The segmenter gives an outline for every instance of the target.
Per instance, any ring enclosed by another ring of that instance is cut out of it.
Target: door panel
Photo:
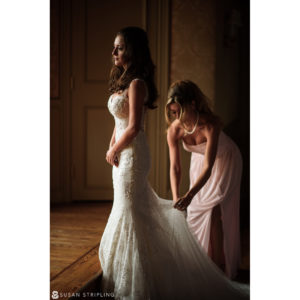
[[[145,27],[145,1],[133,0],[124,1],[120,0],[101,1],[97,0],[73,0],[72,5],[72,74],[71,83],[73,87],[71,96],[72,114],[72,200],[104,200],[113,198],[112,177],[112,167],[106,163],[105,156],[114,126],[113,118],[107,110],[108,92],[108,81],[111,64],[111,53],[115,35],[119,29],[128,26],[134,26]]]

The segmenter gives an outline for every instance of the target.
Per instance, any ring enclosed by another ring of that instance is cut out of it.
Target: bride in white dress
[[[108,107],[115,120],[115,127],[106,159],[113,167],[114,202],[110,216],[101,240],[99,251],[99,257],[103,273],[101,288],[102,292],[109,293],[114,293],[115,299],[220,299],[249,299],[249,286],[230,281],[214,264],[200,247],[188,228],[184,213],[173,208],[172,201],[159,198],[149,184],[147,178],[151,163],[149,149],[144,131],[144,119],[147,108],[154,108],[153,103],[157,96],[156,90],[153,82],[154,67],[150,55],[146,33],[142,29],[134,27],[127,27],[117,34],[114,45],[113,54],[114,66],[111,71],[110,88],[112,94],[108,102]]]

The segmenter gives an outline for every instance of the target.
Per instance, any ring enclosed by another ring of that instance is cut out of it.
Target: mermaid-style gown
[[[141,128],[138,134],[131,143],[120,154],[118,167],[113,167],[114,200],[112,210],[102,237],[99,250],[99,257],[103,272],[101,287],[102,292],[114,293],[115,299],[130,299],[134,300],[159,299],[167,300],[180,299],[200,299],[205,300],[226,299],[230,300],[241,299],[249,299],[249,286],[230,281],[214,264],[200,247],[188,227],[184,213],[173,208],[172,201],[159,198],[149,184],[147,178],[150,167],[150,154],[143,127],[146,108],[144,109]],[[129,105],[127,97],[123,94],[110,97],[108,103],[109,110],[115,118],[116,132],[116,141],[120,138],[128,124]]]

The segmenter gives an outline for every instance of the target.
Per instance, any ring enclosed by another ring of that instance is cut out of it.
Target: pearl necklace
[[[197,111],[197,119],[193,129],[191,130],[193,131],[188,131],[185,127],[184,130],[185,134],[189,134],[190,135],[194,133],[196,129],[199,119],[199,114]]]

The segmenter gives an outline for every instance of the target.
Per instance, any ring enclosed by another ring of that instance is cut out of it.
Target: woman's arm
[[[195,194],[199,192],[199,191],[205,184],[209,178],[216,158],[217,151],[218,145],[218,141],[220,130],[218,126],[213,126],[209,125],[205,127],[204,132],[207,141],[206,144],[205,154],[203,167],[199,176],[195,183],[185,195],[177,201],[174,207],[183,210],[189,205],[193,198]]]
[[[173,201],[174,205],[177,201],[179,196],[179,186],[181,178],[181,166],[180,161],[179,140],[179,132],[180,132],[179,128],[172,124],[169,128],[167,132],[167,140],[169,148],[170,168],[170,178],[171,186]]]
[[[131,143],[138,133],[140,129],[140,126],[145,96],[146,96],[146,88],[144,82],[140,80],[133,80],[130,85],[128,90],[129,104],[129,122],[127,127],[120,138],[110,149],[107,153],[106,158],[108,162],[112,165],[114,164],[114,161],[117,154],[124,149],[127,145]]]
[[[115,134],[116,130],[114,126],[114,128],[113,133],[110,141],[109,148],[110,149],[115,143]]]

